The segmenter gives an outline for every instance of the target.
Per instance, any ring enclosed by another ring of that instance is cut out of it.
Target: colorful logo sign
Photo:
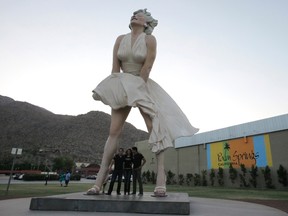
[[[229,168],[230,164],[235,168],[240,168],[240,165],[243,164],[249,169],[252,165],[259,167],[272,166],[272,157],[271,152],[269,135],[258,135],[260,136],[247,137],[231,140],[213,143],[208,144],[206,145],[207,149],[207,161],[208,169],[217,169],[220,167],[225,168]]]

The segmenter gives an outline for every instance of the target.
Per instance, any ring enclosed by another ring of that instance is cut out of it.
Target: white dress
[[[132,47],[131,46],[131,34],[129,33],[123,37],[119,47],[117,55],[121,62],[121,67],[124,73],[113,73],[99,83],[97,87],[93,91],[93,98],[100,101],[114,109],[122,108],[127,106],[138,107],[152,118],[152,131],[149,138],[149,142],[152,152],[158,153],[163,150],[169,147],[174,147],[174,142],[177,137],[190,136],[198,132],[198,129],[193,127],[179,107],[171,97],[155,82],[150,77],[146,83],[144,81],[140,76],[140,71],[146,57],[147,51],[145,38],[146,34],[144,33],[139,35]]]

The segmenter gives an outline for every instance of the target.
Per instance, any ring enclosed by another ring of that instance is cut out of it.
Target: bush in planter
[[[224,171],[222,167],[219,167],[218,170],[217,177],[219,186],[223,186],[224,184]]]
[[[151,180],[152,184],[156,184],[156,174],[153,170],[151,173]]]
[[[252,164],[251,169],[249,172],[251,177],[250,177],[249,181],[255,189],[257,186],[258,169],[258,167],[253,165]]]
[[[178,177],[178,183],[179,185],[183,185],[185,181],[184,176],[183,174],[179,174]]]
[[[147,182],[151,182],[151,172],[148,170],[146,173],[146,180]]]
[[[193,178],[193,174],[189,173],[187,173],[186,176],[186,184],[189,186],[192,182]]]
[[[203,186],[207,186],[207,180],[206,175],[207,177],[207,171],[205,170],[203,170],[201,171],[202,179],[201,185]]]
[[[249,185],[246,181],[246,176],[247,170],[244,164],[241,164],[240,166],[242,173],[239,174],[240,180],[240,187],[249,187]]]
[[[266,166],[264,170],[262,170],[262,174],[263,172],[266,187],[270,189],[274,189],[275,187],[272,183],[271,168],[270,170],[269,166]]]
[[[281,165],[280,164],[278,171],[277,169],[278,181],[280,183],[285,187],[288,185],[287,174],[287,172],[285,168]]]
[[[199,174],[195,173],[194,176],[194,186],[201,186],[201,176]]]
[[[233,164],[230,164],[229,169],[229,177],[232,183],[233,184],[234,184],[236,179],[237,179],[237,170],[231,165]]]
[[[214,186],[215,179],[216,173],[215,175],[215,170],[212,168],[210,172],[209,177],[211,184],[211,186]]]
[[[175,175],[170,169],[167,174],[167,183],[168,185],[175,184],[176,183],[175,178],[174,180]]]

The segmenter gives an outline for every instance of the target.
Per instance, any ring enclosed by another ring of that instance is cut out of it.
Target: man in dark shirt
[[[120,191],[121,189],[121,184],[123,172],[123,167],[125,156],[124,158],[123,152],[124,154],[124,149],[119,147],[118,154],[116,154],[112,160],[110,167],[112,167],[114,163],[114,169],[112,175],[110,184],[107,195],[111,195],[111,194],[113,190],[114,184],[117,178],[118,181],[117,190],[117,195],[121,195]]]
[[[146,162],[146,160],[142,154],[138,152],[138,151],[137,147],[132,147],[133,159],[133,169],[132,173],[133,177],[133,192],[132,194],[136,195],[136,181],[138,181],[139,187],[139,195],[142,196],[143,194],[143,187],[142,178],[142,174],[141,170],[143,166]]]

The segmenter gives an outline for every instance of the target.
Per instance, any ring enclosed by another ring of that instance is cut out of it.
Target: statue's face
[[[144,26],[144,25],[146,22],[146,18],[144,14],[145,13],[140,12],[140,13],[135,14],[131,17],[130,22],[131,25],[136,24],[143,26]]]

